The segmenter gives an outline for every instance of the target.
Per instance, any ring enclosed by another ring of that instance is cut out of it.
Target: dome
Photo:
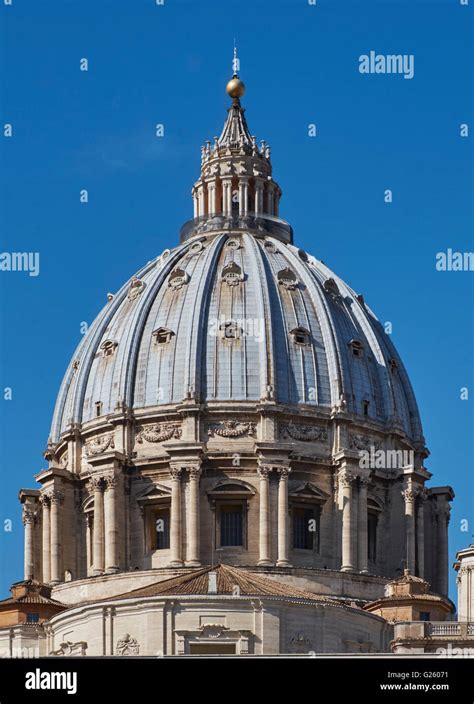
[[[341,652],[346,648],[385,649],[385,620],[359,607],[382,600],[385,584],[407,570],[445,596],[447,589],[449,503],[454,495],[450,487],[425,487],[432,474],[422,465],[427,456],[417,406],[405,368],[389,337],[363,299],[321,261],[294,245],[292,227],[280,217],[281,188],[273,177],[270,146],[251,135],[239,96],[234,96],[220,137],[202,146],[200,175],[192,187],[193,217],[181,227],[180,243],[151,260],[108,299],[73,356],[59,391],[46,456],[49,465],[34,477],[42,488],[20,490],[25,534],[24,578],[53,585],[52,598],[70,607],[50,620],[51,642],[65,644],[69,653],[128,654],[185,653],[223,636],[238,653],[299,652],[314,645],[319,652]],[[114,615],[114,633],[120,626],[124,634],[114,647],[101,622],[105,599]],[[148,626],[173,615],[172,637]]]
[[[415,399],[403,364],[380,323],[362,299],[321,261],[273,235],[254,234],[249,223],[231,232],[221,231],[190,237],[173,250],[167,250],[136,273],[105,305],[79,346],[69,366],[57,400],[51,435],[55,443],[71,424],[86,423],[123,405],[134,410],[175,405],[191,399],[200,404],[272,402],[306,407],[328,413],[336,411],[363,417],[367,422],[397,427],[415,442],[422,442],[421,427]]]

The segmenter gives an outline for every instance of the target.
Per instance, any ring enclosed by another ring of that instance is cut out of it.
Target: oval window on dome
[[[128,294],[128,299],[131,301],[135,300],[142,292],[145,286],[144,282],[137,278],[138,277],[133,277],[130,283]]]
[[[117,342],[113,340],[107,339],[100,345],[100,348],[102,352],[102,356],[106,357],[111,356],[114,354],[116,348],[117,348],[118,344]]]

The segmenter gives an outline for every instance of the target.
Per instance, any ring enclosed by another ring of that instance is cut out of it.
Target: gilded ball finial
[[[244,95],[245,91],[245,86],[242,80],[238,76],[234,75],[232,79],[227,83],[226,90],[229,96],[234,99],[239,99]]]

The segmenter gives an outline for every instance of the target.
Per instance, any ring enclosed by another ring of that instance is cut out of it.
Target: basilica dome
[[[413,391],[402,363],[389,337],[362,298],[320,261],[273,234],[273,219],[261,217],[270,232],[268,236],[253,229],[249,218],[242,218],[239,229],[192,236],[173,249],[168,250],[142,268],[107,302],[74,355],[58,397],[52,429],[52,439],[56,442],[71,423],[82,423],[113,412],[118,404],[136,409],[177,404],[191,398],[200,403],[272,401],[325,410],[340,409],[382,425],[390,424],[403,430],[413,441],[421,442],[421,426]]]
[[[193,217],[182,225],[179,243],[152,259],[108,299],[73,355],[59,392],[45,458],[49,465],[35,476],[41,488],[20,490],[25,528],[25,579],[50,584],[53,598],[70,607],[52,623],[59,639],[74,631],[79,646],[88,639],[99,649],[93,625],[102,598],[123,614],[127,637],[117,647],[136,652],[139,645],[129,631],[135,622],[127,609],[139,610],[147,633],[146,613],[135,599],[155,599],[162,618],[176,603],[182,614],[170,652],[187,648],[208,629],[235,635],[250,652],[295,652],[317,638],[316,611],[335,638],[320,647],[345,649],[359,627],[373,635],[363,647],[384,649],[384,619],[353,610],[383,596],[385,584],[409,570],[444,595],[447,591],[449,501],[454,497],[450,487],[426,487],[431,475],[423,464],[427,454],[416,402],[405,368],[388,335],[363,298],[317,258],[294,245],[292,226],[280,217],[281,187],[274,181],[270,146],[251,135],[241,101],[244,86],[235,72],[228,93],[232,101],[220,136],[202,146],[200,175],[192,187]],[[282,600],[278,618],[282,635],[266,644],[256,632],[247,640],[256,597],[262,590],[271,601]],[[240,600],[229,606],[229,625],[221,621],[221,600],[233,599],[235,586]],[[83,604],[90,616],[80,626],[75,619]],[[314,635],[289,634],[297,622]],[[157,646],[151,632],[147,655]],[[225,576],[226,589],[219,591],[219,575]],[[205,595],[203,614],[195,605]]]
[[[181,243],[150,261],[109,298],[73,356],[58,396],[50,439],[56,443],[69,426],[110,414],[122,406],[135,410],[156,407],[163,409],[191,400],[211,406],[224,403],[275,403],[327,412],[343,412],[403,433],[416,444],[424,442],[415,398],[405,368],[389,337],[364,300],[321,261],[293,245],[292,227],[272,212],[230,212],[226,214],[204,213],[182,226]],[[233,126],[238,135],[240,111]]]

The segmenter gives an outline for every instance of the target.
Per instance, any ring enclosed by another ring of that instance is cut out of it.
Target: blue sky
[[[319,1],[312,7],[305,0],[171,1],[157,7],[154,0],[13,0],[11,7],[0,6],[2,75],[0,79],[2,123],[13,123],[14,137],[1,139],[1,251],[40,252],[40,276],[8,272],[0,273],[2,338],[0,388],[12,387],[13,400],[0,402],[1,518],[14,520],[12,533],[0,532],[0,595],[7,595],[9,585],[22,577],[22,525],[17,495],[20,487],[34,487],[32,476],[45,466],[43,455],[60,380],[80,336],[81,322],[92,322],[107,297],[146,262],[177,242],[179,226],[192,216],[190,189],[199,172],[201,144],[220,132],[229,102],[224,89],[230,73],[234,36],[237,40],[247,92],[244,101],[251,132],[270,141],[275,177],[284,190],[280,214],[294,225],[296,243],[322,259],[359,292],[382,321],[392,321],[394,341],[407,367],[418,399],[431,456],[426,463],[436,485],[452,485],[456,493],[450,526],[450,559],[473,539],[473,272],[437,272],[434,264],[437,251],[472,251],[472,138],[460,138],[459,124],[472,122],[472,9],[454,0]],[[415,55],[415,77],[410,81],[399,75],[361,75],[358,56],[371,52]],[[80,204],[79,191],[89,190],[89,204]],[[460,401],[460,387],[469,387],[470,400]],[[165,125],[164,138],[154,136],[157,122]],[[393,189],[393,203],[384,203],[384,189]],[[317,124],[317,138],[308,137],[308,124]],[[89,60],[88,72],[78,70],[81,57]],[[461,519],[469,520],[468,532],[461,532]]]

